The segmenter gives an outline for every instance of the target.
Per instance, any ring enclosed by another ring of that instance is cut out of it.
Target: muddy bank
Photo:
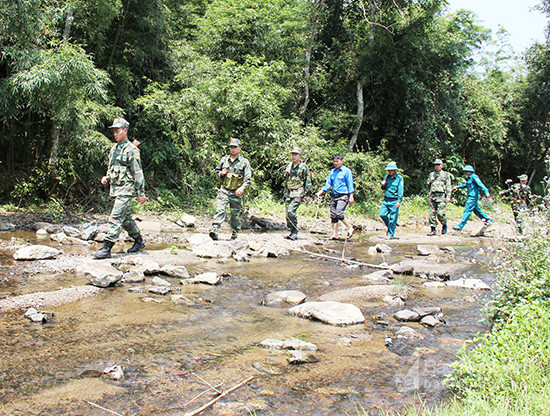
[[[192,278],[208,271],[224,276],[217,285],[179,283],[182,279],[159,274],[144,274],[144,282],[115,284],[86,299],[50,306],[55,318],[48,324],[35,324],[23,316],[24,310],[0,310],[1,350],[12,359],[0,362],[0,414],[100,415],[106,413],[86,403],[85,399],[122,414],[181,414],[196,408],[215,396],[210,391],[187,406],[183,405],[209,387],[197,377],[227,388],[252,375],[254,380],[224,398],[204,413],[213,415],[284,414],[321,415],[355,413],[357,405],[375,412],[405,406],[419,397],[435,404],[443,400],[446,394],[441,382],[463,341],[487,329],[483,322],[479,302],[489,296],[488,291],[423,286],[433,278],[424,273],[394,274],[384,286],[365,295],[363,288],[380,284],[365,277],[376,270],[291,250],[303,248],[322,255],[352,259],[363,263],[395,265],[407,261],[423,262],[435,268],[450,264],[449,280],[475,276],[492,286],[492,278],[488,266],[498,240],[457,235],[431,238],[423,236],[423,229],[401,233],[401,240],[384,241],[379,233],[358,233],[351,242],[328,242],[319,234],[302,232],[297,243],[283,239],[285,232],[255,233],[248,231],[240,237],[254,253],[266,246],[279,250],[279,257],[248,255],[248,261],[237,261],[232,255],[212,258],[198,257],[189,239],[199,242],[208,225],[174,229],[171,222],[151,218],[141,221],[149,245],[139,258],[162,265],[185,266]],[[1,299],[76,286],[90,287],[81,270],[90,267],[90,253],[100,246],[96,243],[85,246],[51,244],[63,252],[55,259],[19,263],[9,258],[20,245],[39,242],[33,231],[2,232],[2,282],[0,286]],[[267,306],[261,304],[270,293],[291,289],[305,294],[307,302],[334,296],[359,308],[366,321],[360,325],[336,326],[289,315],[291,305]],[[315,362],[290,365],[291,352],[262,348],[261,342],[269,338],[279,340],[299,339],[316,345]],[[445,323],[432,328],[417,322],[400,322],[393,315],[404,308],[441,307]],[[103,261],[124,272],[135,267],[134,257],[123,253],[131,243],[116,244],[113,258]],[[452,247],[456,251],[419,256],[418,243]],[[124,377],[118,381],[95,375],[114,363],[123,367]],[[170,283],[171,292],[165,296],[148,292],[157,276]],[[380,242],[391,246],[392,252],[369,254],[369,249]],[[402,295],[402,303],[390,303],[387,296]]]

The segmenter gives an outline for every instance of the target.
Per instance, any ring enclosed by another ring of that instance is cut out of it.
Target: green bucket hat
[[[241,143],[239,139],[231,139],[229,143],[230,148],[232,146],[234,146],[241,147]]]
[[[393,162],[389,162],[385,168],[386,171],[395,170],[397,171],[398,169],[396,162],[392,161]]]
[[[467,172],[467,171],[471,172],[475,172],[474,168],[470,165],[467,165],[463,167],[463,171]]]
[[[123,118],[115,118],[112,125],[107,128],[129,128],[130,123]]]
[[[300,154],[300,155],[302,154],[302,150],[299,147],[295,146],[291,151],[291,153]]]

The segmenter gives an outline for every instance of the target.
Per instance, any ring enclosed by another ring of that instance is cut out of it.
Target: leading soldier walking
[[[231,226],[232,230],[231,239],[235,240],[241,229],[240,217],[242,204],[242,196],[245,190],[251,183],[251,170],[249,161],[240,154],[241,148],[241,143],[239,139],[232,139],[229,144],[230,151],[230,155],[223,156],[216,168],[216,172],[220,178],[221,182],[216,201],[217,208],[213,220],[213,228],[209,235],[214,240],[218,240],[218,232],[225,218],[226,206],[229,205],[231,214]]]
[[[134,240],[134,245],[127,251],[131,253],[136,252],[145,247],[139,228],[131,216],[130,205],[133,195],[138,194],[138,201],[141,205],[146,202],[145,189],[145,183],[140,158],[140,153],[137,147],[128,140],[127,135],[129,124],[124,118],[116,118],[109,128],[113,129],[114,138],[117,143],[111,149],[107,173],[101,180],[102,185],[110,184],[109,196],[116,198],[108,222],[108,228],[103,247],[92,254],[96,258],[102,259],[111,257],[111,250],[118,238],[123,227]]]
[[[310,202],[312,193],[312,185],[311,178],[307,165],[301,161],[302,153],[301,148],[294,147],[291,152],[291,156],[292,160],[285,170],[284,203],[285,201],[287,227],[291,233],[284,238],[297,241],[298,232],[297,209],[305,197],[306,204]]]
[[[528,184],[528,175],[524,174],[517,176],[521,183],[512,185],[509,189],[500,192],[499,195],[504,196],[511,196],[511,205],[515,220],[519,233],[523,234],[523,225],[521,216],[523,212],[527,211],[531,203],[532,192],[530,187]]]
[[[452,189],[451,180],[451,174],[448,172],[443,170],[443,163],[441,159],[436,159],[434,162],[434,170],[429,176],[427,183],[429,187],[429,198],[430,210],[429,221],[431,229],[427,236],[432,236],[436,235],[437,220],[442,224],[442,234],[447,234],[446,204],[450,202]]]

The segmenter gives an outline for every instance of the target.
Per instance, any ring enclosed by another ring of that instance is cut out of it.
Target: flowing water
[[[22,317],[22,312],[4,312],[0,317],[0,415],[103,415],[112,414],[87,402],[92,402],[123,415],[184,415],[214,397],[210,392],[186,406],[188,401],[208,388],[204,380],[225,390],[252,375],[255,379],[228,395],[203,413],[213,415],[354,415],[362,408],[373,413],[402,409],[419,399],[430,405],[442,403],[447,394],[442,382],[463,341],[487,330],[480,307],[489,295],[465,290],[422,289],[418,277],[396,279],[398,285],[413,285],[418,289],[407,299],[407,306],[440,306],[447,323],[431,330],[413,322],[405,324],[419,331],[423,339],[407,342],[395,338],[395,331],[403,325],[390,316],[401,307],[377,303],[360,305],[367,322],[359,325],[336,327],[287,315],[288,308],[263,307],[260,302],[269,292],[294,289],[302,291],[313,301],[326,292],[366,284],[359,278],[370,270],[343,266],[339,263],[295,254],[277,259],[253,259],[250,263],[203,261],[189,262],[188,269],[192,275],[207,271],[229,274],[220,286],[182,285],[179,293],[194,301],[177,305],[168,298],[129,292],[127,284],[114,287],[95,297],[46,309],[55,313],[54,321],[38,325]],[[0,284],[1,297],[86,283],[83,278],[66,273],[57,275],[13,276]],[[319,346],[316,363],[289,366],[286,352],[260,349],[257,344],[266,338],[289,339],[296,336]],[[395,262],[416,252],[416,245],[397,245],[387,258],[368,256],[367,249],[372,243],[360,240],[346,246],[346,255],[368,263]],[[491,284],[492,276],[488,271],[488,259],[478,255],[478,246],[456,246],[458,260],[470,262],[472,258],[479,258],[463,272]],[[119,382],[97,376],[104,368],[115,363],[124,369],[124,377]],[[9,275],[11,259],[2,252],[0,272]],[[389,336],[395,341],[391,348],[386,348],[384,339]],[[144,302],[143,298],[153,296],[163,303]],[[88,248],[74,248],[75,254],[89,252]],[[342,249],[342,243],[327,246],[337,251]],[[33,239],[33,235],[18,234],[19,238]],[[7,240],[15,235],[5,233],[1,237]]]

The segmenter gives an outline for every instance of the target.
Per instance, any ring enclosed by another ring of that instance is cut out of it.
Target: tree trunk
[[[55,168],[57,166],[59,145],[60,131],[59,127],[54,124],[53,123],[50,132],[50,139],[51,147],[49,160],[49,164],[50,168]]]
[[[72,23],[74,19],[72,8],[69,7],[68,13],[66,19],[64,31],[63,36],[63,41],[66,42],[69,40],[70,36],[71,29]]]
[[[364,115],[364,106],[363,85],[360,79],[357,83],[357,115],[356,126],[353,134],[350,140],[349,145],[349,151],[353,150],[354,146],[355,146],[357,141],[358,135],[362,126],[363,119]]]
[[[305,95],[303,104],[300,110],[300,114],[304,117],[306,112],[310,101],[310,92],[309,87],[310,71],[311,57],[312,53],[311,52],[311,47],[306,53],[306,64],[304,68],[305,82],[305,86],[304,95]]]
[[[122,21],[118,27],[117,30],[113,44],[113,47],[108,61],[107,68],[110,68],[114,59],[118,44],[123,33],[124,29],[129,8],[130,0],[127,0],[126,3],[125,7],[123,7],[123,16]]]

